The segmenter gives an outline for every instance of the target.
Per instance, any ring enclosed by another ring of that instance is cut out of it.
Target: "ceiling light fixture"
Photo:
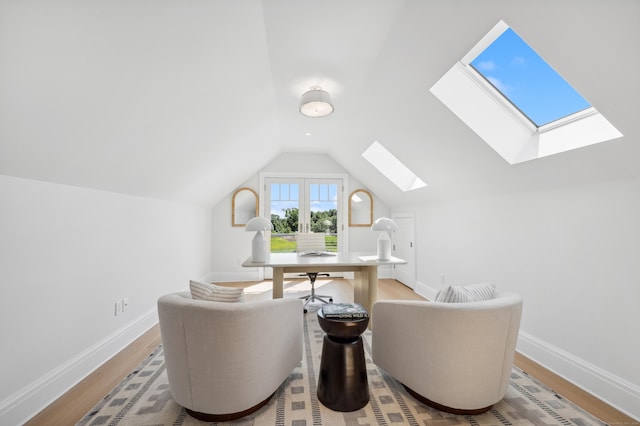
[[[329,93],[316,86],[315,86],[303,94],[300,103],[300,111],[303,115],[314,118],[324,117],[332,113],[334,110]]]

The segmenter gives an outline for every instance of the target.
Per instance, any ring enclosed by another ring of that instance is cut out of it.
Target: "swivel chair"
[[[273,395],[301,361],[303,354],[303,323],[298,310],[303,304],[300,300],[287,298],[235,303],[193,299],[189,291],[164,295],[158,301],[158,314],[170,394],[173,400],[186,409],[187,413],[197,419],[209,422],[227,422],[243,417],[259,409],[268,403]]]
[[[478,302],[452,303],[400,300],[375,302],[372,311],[372,358],[374,363],[402,383],[410,394],[420,401],[439,410],[456,414],[473,415],[487,411],[504,397],[509,384],[522,311],[522,297],[514,293],[496,293],[493,299]]]
[[[321,233],[298,233],[296,235],[297,251],[299,255],[305,252],[326,252],[325,235]],[[326,295],[318,295],[315,291],[315,281],[318,276],[329,276],[329,273],[307,272],[304,274],[300,274],[300,276],[306,276],[309,278],[311,285],[311,294],[299,298],[305,300],[304,306],[303,307],[304,313],[307,313],[307,305],[313,301],[317,300],[325,304],[327,303],[334,302],[332,296]]]

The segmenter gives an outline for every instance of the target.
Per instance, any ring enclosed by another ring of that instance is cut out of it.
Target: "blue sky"
[[[471,62],[471,65],[533,122],[539,127],[589,107],[591,105],[527,44],[509,27],[504,33]]]
[[[271,185],[271,203],[270,207],[271,213],[283,217],[286,208],[299,208],[300,198],[299,189],[299,185],[294,183],[280,183]],[[309,185],[310,210],[315,212],[320,211],[326,211],[332,209],[337,209],[337,184],[316,184],[314,183]]]

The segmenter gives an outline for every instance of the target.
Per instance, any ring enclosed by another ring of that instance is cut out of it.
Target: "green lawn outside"
[[[271,252],[273,253],[296,252],[296,245],[295,241],[288,238],[284,238],[280,236],[271,236]],[[337,251],[337,237],[334,235],[327,235],[325,238],[325,244],[328,251],[333,252]]]
[[[296,251],[296,245],[295,241],[291,241],[287,239],[281,237],[275,236],[271,236],[271,252],[274,253],[292,252]]]

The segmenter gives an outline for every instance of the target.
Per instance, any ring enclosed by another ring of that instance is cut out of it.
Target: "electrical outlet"
[[[128,311],[127,310],[129,302],[129,298],[127,297],[122,299],[122,312]]]
[[[122,300],[119,300],[115,302],[114,315],[117,316],[123,311],[123,307]]]

